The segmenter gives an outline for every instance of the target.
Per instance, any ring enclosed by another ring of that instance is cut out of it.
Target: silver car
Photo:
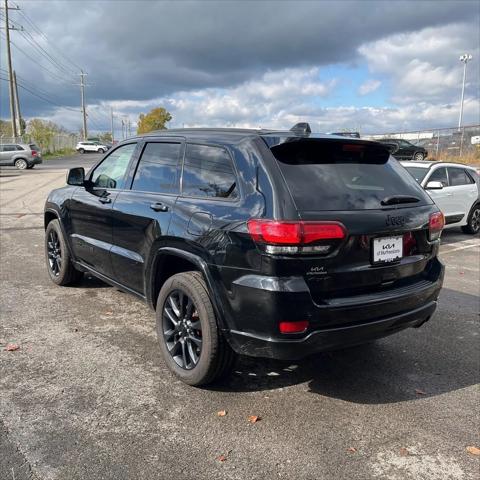
[[[14,166],[20,170],[29,169],[33,168],[36,164],[42,164],[42,157],[40,149],[34,144],[0,144],[0,166]]]

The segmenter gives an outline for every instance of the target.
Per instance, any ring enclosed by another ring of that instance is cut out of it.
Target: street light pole
[[[464,92],[465,92],[466,72],[467,64],[473,58],[471,54],[462,54],[464,55],[460,56],[459,60],[464,63],[463,77],[462,90],[460,108],[460,112],[459,119],[458,128],[460,131],[461,127],[463,118]]]

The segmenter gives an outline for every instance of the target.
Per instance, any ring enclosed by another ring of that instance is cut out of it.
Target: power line
[[[38,43],[30,33],[24,30],[25,31],[20,31],[20,35],[33,47],[34,47],[39,54],[48,61],[56,68],[60,71],[68,75],[74,76],[73,70],[69,70],[62,64],[53,57]]]
[[[66,79],[61,77],[47,68],[27,53],[20,47],[12,41],[10,41],[11,44],[33,62],[47,72],[52,76],[58,80],[63,83],[68,83],[70,82]],[[5,36],[2,31],[0,36],[5,37]]]
[[[32,95],[46,102],[58,107],[78,113],[79,110],[59,104],[58,103],[39,94],[26,87],[20,83],[18,81],[18,86]],[[9,81],[7,78],[0,76],[0,80],[8,82]]]
[[[42,37],[46,43],[47,43],[54,49],[68,62],[72,65],[75,71],[81,70],[81,67],[79,66],[63,53],[55,44],[51,43],[46,35],[30,18],[27,14],[20,10],[19,12],[22,18],[32,27],[34,31]]]

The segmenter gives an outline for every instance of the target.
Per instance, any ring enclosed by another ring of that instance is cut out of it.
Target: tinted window
[[[444,187],[448,187],[448,182],[446,168],[439,168],[434,171],[430,176],[428,180],[429,181],[434,181],[441,182]]]
[[[22,147],[23,146],[17,145],[15,147],[17,151],[22,151],[25,149]]]
[[[124,188],[124,177],[130,161],[136,147],[136,144],[128,144],[120,147],[111,153],[92,173],[91,180],[95,187],[113,189],[117,188],[118,189]]]
[[[448,172],[449,176],[450,186],[454,186],[467,185],[473,183],[472,181],[467,175],[463,169],[459,168],[448,168]]]
[[[226,198],[238,198],[238,191],[232,161],[227,151],[220,147],[216,147],[187,144],[183,173],[182,190],[184,195],[195,196]]]
[[[177,170],[177,165],[180,154],[181,147],[181,143],[147,143],[145,147],[136,171],[133,184],[132,189],[141,191],[169,193],[175,193],[178,191]]]
[[[395,159],[390,156],[385,148],[379,145],[358,143],[352,144],[311,139],[291,140],[281,143],[270,148],[277,160],[297,207],[301,210],[357,210],[382,208],[381,201],[387,197],[399,195],[408,195],[417,197],[421,200],[416,205],[431,203],[423,190]]]
[[[426,175],[428,171],[428,168],[416,167],[405,166],[406,170],[413,176],[418,183],[421,183]]]
[[[16,151],[16,145],[4,145],[3,147],[3,151],[6,152]]]

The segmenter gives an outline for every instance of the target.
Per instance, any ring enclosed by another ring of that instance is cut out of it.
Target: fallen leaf
[[[426,395],[428,394],[424,391],[419,389],[415,389],[415,393],[418,395]]]
[[[347,450],[348,452],[355,453],[357,452],[357,449],[354,447],[349,447]]]
[[[403,447],[401,447],[399,452],[401,456],[408,456],[409,454],[409,452],[407,448]]]
[[[220,410],[222,411],[218,411],[217,414],[219,417],[223,417],[227,415],[227,411],[225,410]]]
[[[4,349],[7,351],[15,351],[20,349],[20,346],[16,344],[7,344],[6,348]]]
[[[252,424],[257,422],[261,420],[261,417],[253,415],[252,415],[248,417],[248,422],[252,423]]]
[[[108,316],[113,315],[113,311],[105,311],[104,314],[106,315],[110,315]]]
[[[467,452],[473,455],[477,455],[476,456],[480,455],[480,448],[479,448],[475,446],[470,446],[466,447]]]
[[[217,457],[217,460],[220,462],[225,462],[227,460],[227,456],[225,455],[221,455]]]

